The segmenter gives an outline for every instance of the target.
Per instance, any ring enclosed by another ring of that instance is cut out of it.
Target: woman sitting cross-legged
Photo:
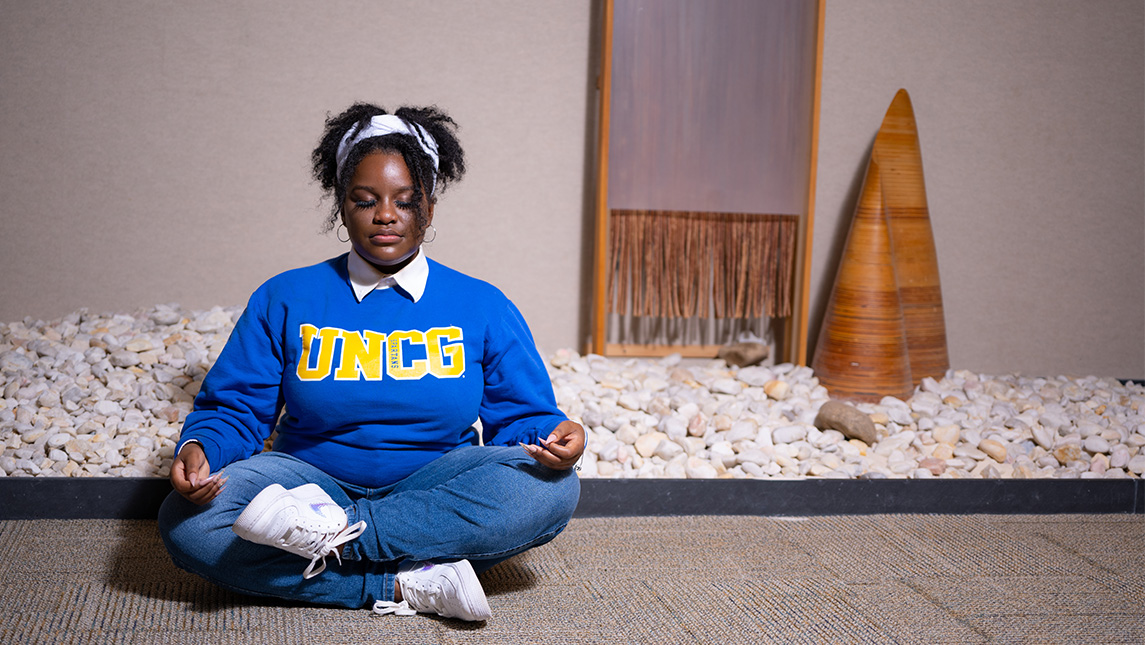
[[[392,115],[373,105],[357,104],[329,120],[313,159],[315,177],[335,202],[329,225],[346,229],[350,250],[341,256],[271,278],[254,293],[220,356],[207,376],[183,427],[170,478],[174,490],[160,509],[159,528],[174,563],[225,588],[249,594],[406,615],[424,611],[478,622],[491,614],[477,574],[514,555],[552,540],[567,525],[579,498],[579,481],[572,469],[585,447],[585,430],[558,410],[549,378],[522,315],[497,288],[427,259],[422,248],[441,191],[465,172],[453,121],[435,108],[401,108]],[[277,430],[271,451],[263,451],[264,442]]]

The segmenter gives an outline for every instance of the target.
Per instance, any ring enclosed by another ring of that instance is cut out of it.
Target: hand
[[[200,445],[196,443],[187,443],[175,458],[171,469],[170,480],[172,487],[188,500],[198,505],[206,504],[215,498],[222,490],[226,480],[216,475],[210,477],[210,466]]]
[[[534,445],[522,444],[527,453],[540,463],[554,469],[561,470],[567,470],[575,465],[584,451],[586,444],[586,436],[583,427],[579,424],[570,420],[564,420],[545,438],[539,440],[540,445]]]

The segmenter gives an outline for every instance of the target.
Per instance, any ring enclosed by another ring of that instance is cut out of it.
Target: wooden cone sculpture
[[[919,139],[911,101],[906,90],[900,89],[889,107],[873,146],[872,159],[881,169],[884,206],[889,221],[900,300],[902,305],[913,384],[917,386],[924,377],[942,378],[949,367],[943,307],[936,251],[928,212]]]
[[[887,394],[906,399],[913,391],[903,318],[889,229],[885,215],[879,165],[872,159],[869,165],[811,366],[821,382],[835,398],[865,401],[877,401]]]
[[[877,402],[884,395],[907,399],[924,377],[942,378],[949,366],[944,319],[936,255],[927,206],[919,142],[911,102],[906,90],[900,90],[889,108],[875,140],[867,172],[811,366],[822,384],[837,398]]]

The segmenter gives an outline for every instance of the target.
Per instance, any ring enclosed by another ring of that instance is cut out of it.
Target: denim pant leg
[[[347,546],[346,557],[357,560],[382,561],[442,561],[468,559],[479,573],[511,556],[550,541],[564,529],[579,501],[580,483],[573,470],[558,471],[539,464],[520,447],[466,446],[449,452],[410,475],[383,496],[358,499],[348,513],[351,522],[364,519],[368,525],[365,533]]]
[[[308,483],[318,483],[340,507],[349,508],[352,503],[342,483],[314,467],[288,455],[269,451],[226,467],[227,482],[222,493],[208,504],[199,507],[173,491],[160,507],[158,526],[164,542],[176,565],[223,587],[245,594],[275,597],[329,605],[358,608],[392,595],[392,575],[384,564],[367,561],[345,562],[339,567],[331,554],[327,560],[329,567],[321,574],[306,581],[301,575],[308,563],[306,559],[274,547],[252,543],[238,537],[231,529],[234,522],[253,497],[273,482],[290,489]],[[382,594],[388,578],[389,594]]]

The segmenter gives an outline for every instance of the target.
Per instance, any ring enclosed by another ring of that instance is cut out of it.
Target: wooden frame
[[[596,354],[622,356],[662,356],[675,353],[690,357],[715,357],[721,344],[695,344],[621,343],[609,342],[608,313],[607,305],[610,211],[609,168],[613,94],[613,51],[616,3],[625,0],[605,0],[598,85],[599,93],[598,145],[597,150],[593,280],[593,303],[588,351]],[[783,342],[778,360],[807,364],[807,332],[810,289],[810,263],[815,195],[825,0],[814,0],[816,4],[815,15],[815,34],[810,127],[810,161],[807,170],[807,189],[799,219],[795,245],[795,269],[793,273],[792,314],[782,319],[781,331]]]

